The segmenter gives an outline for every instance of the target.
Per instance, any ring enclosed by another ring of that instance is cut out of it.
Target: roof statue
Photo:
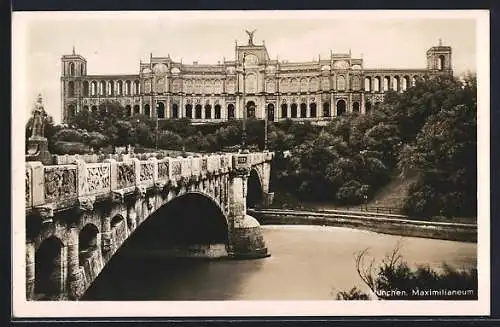
[[[253,41],[253,37],[256,30],[255,28],[253,31],[251,31],[245,30],[246,34],[247,33],[249,37],[248,44],[250,45],[254,45]]]

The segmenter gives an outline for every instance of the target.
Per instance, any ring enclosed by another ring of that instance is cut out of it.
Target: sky
[[[276,11],[260,11],[212,12],[27,12],[13,14],[13,89],[23,98],[21,114],[28,115],[38,93],[44,97],[45,110],[60,123],[61,102],[60,95],[61,55],[72,53],[72,48],[87,59],[88,74],[138,74],[139,61],[148,61],[151,52],[155,56],[167,56],[185,63],[215,64],[225,58],[229,60],[234,59],[235,40],[240,44],[246,44],[248,39],[245,29],[256,30],[254,37],[255,45],[265,42],[270,58],[291,61],[310,61],[328,57],[331,49],[335,52],[346,53],[350,50],[354,57],[363,57],[365,68],[426,68],[426,50],[442,39],[442,44],[452,46],[452,64],[456,75],[476,70],[477,50],[477,29],[475,17],[448,12],[402,12]]]

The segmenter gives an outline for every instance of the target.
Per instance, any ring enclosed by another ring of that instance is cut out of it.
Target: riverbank
[[[254,217],[263,225],[321,225],[337,227],[343,227],[366,230],[384,234],[435,239],[476,243],[477,241],[477,225],[473,224],[452,223],[421,221],[405,219],[398,215],[377,215],[372,213],[351,211],[347,212],[333,210],[328,212],[315,212],[272,209],[259,209],[261,210],[248,209],[248,213]]]

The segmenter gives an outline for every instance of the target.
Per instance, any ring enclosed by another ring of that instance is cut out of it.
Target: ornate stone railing
[[[204,179],[211,175],[227,173],[234,169],[234,157],[242,155],[228,153],[222,154],[194,157],[160,158],[156,156],[140,156],[144,159],[123,157],[121,162],[113,158],[106,159],[101,163],[89,163],[79,156],[67,156],[67,164],[45,166],[40,162],[26,162],[25,188],[26,194],[25,201],[27,209],[37,208],[41,210],[55,210],[83,203],[89,199],[111,196],[115,193],[122,195],[140,189],[145,189],[168,184],[175,185],[181,180]],[[272,160],[273,153],[269,152],[245,154],[252,166]]]

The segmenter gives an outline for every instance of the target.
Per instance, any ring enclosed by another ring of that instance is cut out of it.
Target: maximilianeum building
[[[418,80],[441,74],[452,74],[451,47],[442,45],[441,41],[426,52],[427,68],[381,69],[364,67],[363,58],[353,58],[350,53],[331,53],[329,58],[320,58],[316,61],[304,62],[290,62],[269,58],[265,44],[256,45],[253,41],[253,32],[247,32],[249,36],[248,45],[235,45],[235,59],[208,65],[195,63],[189,64],[174,61],[169,57],[151,57],[148,63],[140,62],[138,75],[87,75],[87,60],[73,50],[73,54],[62,56],[61,96],[63,121],[67,122],[77,112],[83,110],[97,110],[100,104],[106,101],[117,101],[125,107],[128,115],[142,114],[160,119],[190,118],[193,123],[213,122],[244,118],[246,108],[247,118],[266,119],[273,121],[288,119],[321,122],[336,116],[357,112],[363,114],[373,111],[383,101],[384,93],[389,90],[403,92]]]

